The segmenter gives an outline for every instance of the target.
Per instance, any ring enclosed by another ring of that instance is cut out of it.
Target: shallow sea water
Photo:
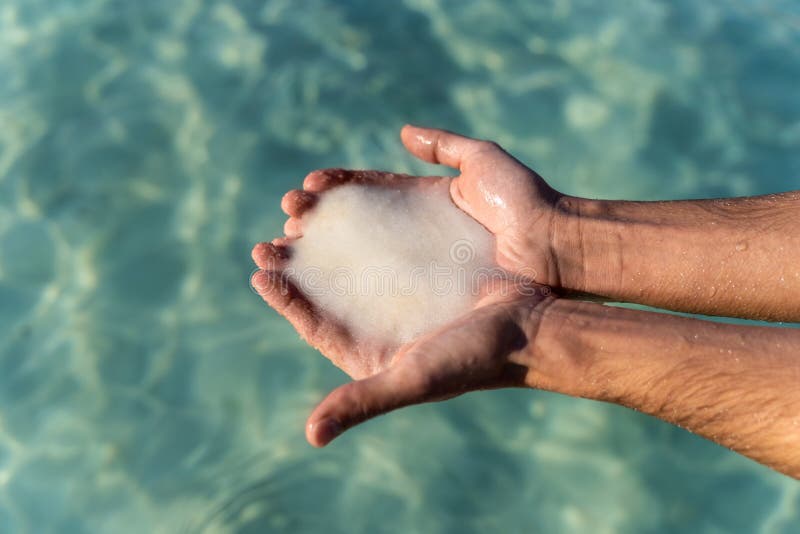
[[[404,153],[396,135],[404,121],[440,126],[499,141],[566,193],[607,198],[656,199],[756,194],[800,188],[800,10],[793,0],[558,1],[176,0],[1,0],[0,5],[0,532],[412,533],[515,532],[698,532],[787,533],[800,531],[800,487],[798,483],[672,426],[622,408],[538,392],[500,391],[468,395],[445,403],[409,408],[350,431],[325,450],[313,450],[303,439],[304,419],[317,400],[346,378],[308,346],[248,288],[251,244],[281,233],[280,196],[314,168],[335,166],[433,172]]]

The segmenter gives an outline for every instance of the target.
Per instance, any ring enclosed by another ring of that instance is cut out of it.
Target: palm
[[[293,284],[282,275],[294,241],[301,238],[303,231],[302,214],[314,205],[321,194],[334,187],[345,184],[366,184],[390,187],[420,187],[434,181],[446,181],[450,178],[430,177],[416,179],[406,175],[372,171],[348,171],[337,169],[313,172],[304,180],[304,189],[291,191],[283,198],[282,207],[290,217],[283,228],[287,237],[256,245],[253,251],[253,259],[262,271],[255,274],[252,283],[270,305],[290,321],[303,338],[354,379],[363,379],[386,369],[399,348],[379,341],[366,342],[361,340],[356,341],[352,332],[334,318],[322,312]]]
[[[330,170],[314,172],[305,179],[303,190],[289,191],[282,201],[282,208],[290,217],[283,228],[287,237],[256,245],[252,256],[260,268],[251,282],[267,303],[288,319],[304,339],[357,381],[338,388],[311,414],[308,438],[314,445],[324,445],[341,430],[380,413],[405,405],[454,396],[469,390],[522,384],[521,368],[510,360],[529,340],[521,327],[524,318],[543,298],[541,293],[531,292],[532,285],[521,287],[486,288],[484,296],[472,311],[461,318],[398,349],[385,343],[357,341],[349,329],[334,318],[318,309],[284,274],[293,241],[302,237],[302,216],[327,189],[346,183],[366,183],[391,187],[418,187],[429,181],[448,181],[453,201],[495,235],[497,244],[496,263],[512,273],[524,275],[524,281],[554,284],[545,242],[555,194],[538,176],[494,145],[463,138],[444,132],[432,131],[437,137],[431,143],[405,128],[402,139],[411,152],[427,161],[446,164],[460,168],[462,172],[458,178],[434,177],[418,178],[386,172]],[[331,429],[331,421],[336,421],[337,431]]]
[[[315,445],[324,445],[341,431],[374,416],[402,406],[450,398],[471,390],[521,386],[526,382],[525,367],[514,363],[514,359],[529,343],[528,333],[525,329],[531,310],[547,299],[547,291],[537,291],[532,286],[495,288],[487,292],[472,310],[460,318],[397,349],[375,342],[356,341],[351,332],[334,318],[318,309],[280,273],[281,260],[274,259],[279,247],[289,246],[290,242],[283,241],[283,245],[257,246],[253,253],[260,266],[278,270],[261,270],[254,275],[252,283],[264,299],[291,322],[304,339],[356,380],[333,391],[311,414],[308,432],[309,441]],[[332,431],[325,421],[336,421],[339,430]]]
[[[510,298],[488,295],[472,311],[401,349],[392,364],[402,371],[406,371],[410,380],[422,381],[421,396],[415,402],[444,399],[477,389],[520,386],[525,382],[524,367],[514,364],[512,355],[517,353],[528,344],[528,333],[523,327],[529,311],[545,298],[539,294],[527,296],[517,295]]]

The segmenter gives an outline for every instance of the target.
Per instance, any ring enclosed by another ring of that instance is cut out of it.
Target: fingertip
[[[285,213],[291,215],[288,213],[288,209],[291,203],[291,198],[295,190],[290,190],[283,195],[281,199],[280,204],[281,210]]]
[[[320,190],[325,181],[326,176],[324,171],[320,170],[315,170],[310,173],[304,178],[303,183],[303,189],[309,191],[313,191]]]
[[[280,312],[285,308],[290,300],[290,288],[287,281],[283,279],[282,275],[276,271],[266,270],[258,270],[250,277],[250,284],[253,290],[266,302],[271,306]]]
[[[274,277],[271,276],[269,271],[263,270],[259,270],[252,274],[250,281],[250,286],[262,295],[270,290],[274,282]]]
[[[251,252],[251,257],[260,269],[268,271],[275,271],[280,270],[290,255],[287,246],[277,244],[273,241],[272,243],[262,242],[255,245]]]
[[[292,244],[294,240],[290,238],[286,237],[281,237],[273,239],[273,240],[269,243],[278,249],[288,249]]]
[[[321,192],[334,186],[341,183],[345,183],[348,179],[349,172],[343,169],[337,168],[315,170],[307,175],[303,182],[303,190],[312,193]]]
[[[404,142],[408,139],[412,139],[414,135],[420,133],[425,128],[410,124],[405,124],[401,129],[400,134],[401,138]]]
[[[302,236],[302,224],[300,220],[296,218],[292,217],[285,222],[283,230],[285,235],[289,238],[296,239]]]
[[[390,368],[376,374],[343,385],[330,392],[313,411],[308,420],[306,435],[309,443],[316,447],[324,446],[346,430],[399,408],[423,402],[427,399],[427,390],[423,387],[426,381],[415,375],[410,375],[406,372],[398,372],[396,368]]]
[[[288,215],[292,217],[300,217],[315,204],[317,198],[315,194],[309,191],[299,190],[290,190],[281,198],[281,209]]]
[[[251,257],[256,264],[259,268],[263,268],[262,266],[268,258],[269,250],[269,243],[264,242],[260,242],[255,245],[251,251]]]
[[[411,154],[419,158],[430,162],[429,150],[425,149],[432,144],[431,136],[427,135],[430,131],[429,129],[409,124],[405,124],[401,130],[400,135],[402,143]]]
[[[327,445],[342,433],[343,429],[342,425],[336,420],[332,418],[326,418],[313,422],[309,422],[306,427],[306,439],[311,445],[317,448],[321,448]]]

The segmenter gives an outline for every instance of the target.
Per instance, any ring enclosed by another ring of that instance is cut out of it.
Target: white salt
[[[415,182],[416,187],[393,188],[363,185],[344,185],[322,193],[319,203],[302,217],[303,235],[293,246],[288,273],[310,300],[349,328],[358,339],[376,340],[396,347],[456,318],[473,308],[489,275],[497,273],[494,264],[494,238],[485,228],[455,206],[450,198],[447,180],[436,182]]]

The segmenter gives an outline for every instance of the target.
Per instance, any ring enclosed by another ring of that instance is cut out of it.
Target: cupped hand
[[[494,142],[473,139],[443,130],[417,127],[408,125],[401,130],[402,142],[411,154],[427,162],[445,165],[459,170],[460,174],[454,178],[435,176],[420,177],[377,171],[347,171],[333,169],[311,173],[304,183],[304,191],[293,191],[288,194],[284,204],[314,202],[306,193],[318,191],[344,183],[380,183],[395,186],[407,185],[418,186],[421,181],[448,181],[451,197],[455,204],[489,230],[496,238],[496,263],[510,273],[537,283],[557,287],[563,287],[553,243],[558,201],[568,198],[550,187],[543,178],[510,155]],[[296,236],[299,219],[291,217],[285,227],[286,236]]]
[[[314,409],[307,422],[306,437],[313,446],[324,446],[344,431],[369,419],[405,406],[448,399],[473,390],[526,386],[531,382],[529,361],[531,357],[536,318],[553,298],[536,291],[511,289],[486,295],[473,310],[456,320],[392,352],[376,343],[369,345],[356,341],[344,326],[318,309],[276,272],[260,270],[253,276],[252,283],[263,299],[290,321],[304,338],[356,380],[335,389]]]
[[[494,142],[473,139],[442,130],[417,127],[406,125],[401,132],[402,143],[415,156],[427,162],[445,165],[459,170],[461,174],[450,181],[451,196],[456,205],[486,227],[496,237],[496,260],[499,266],[512,273],[523,276],[538,283],[559,287],[561,283],[552,242],[557,202],[565,196],[550,187],[543,178],[510,155]]]
[[[532,332],[536,331],[536,316],[553,300],[548,288],[531,283],[525,279],[498,281],[483,289],[481,298],[473,309],[458,319],[399,348],[377,341],[357,340],[347,327],[319,308],[299,290],[285,273],[294,240],[302,238],[302,214],[315,204],[325,190],[346,183],[366,183],[391,187],[424,187],[434,181],[451,179],[437,177],[415,180],[408,176],[367,171],[316,171],[306,178],[303,190],[289,191],[282,201],[282,208],[290,217],[285,226],[287,237],[256,245],[252,255],[259,268],[251,280],[252,286],[265,301],[288,320],[303,338],[355,380],[334,390],[317,407],[308,419],[307,438],[314,446],[323,446],[345,430],[373,417],[404,406],[449,398],[472,390],[531,385],[530,368],[525,361],[531,355]]]

